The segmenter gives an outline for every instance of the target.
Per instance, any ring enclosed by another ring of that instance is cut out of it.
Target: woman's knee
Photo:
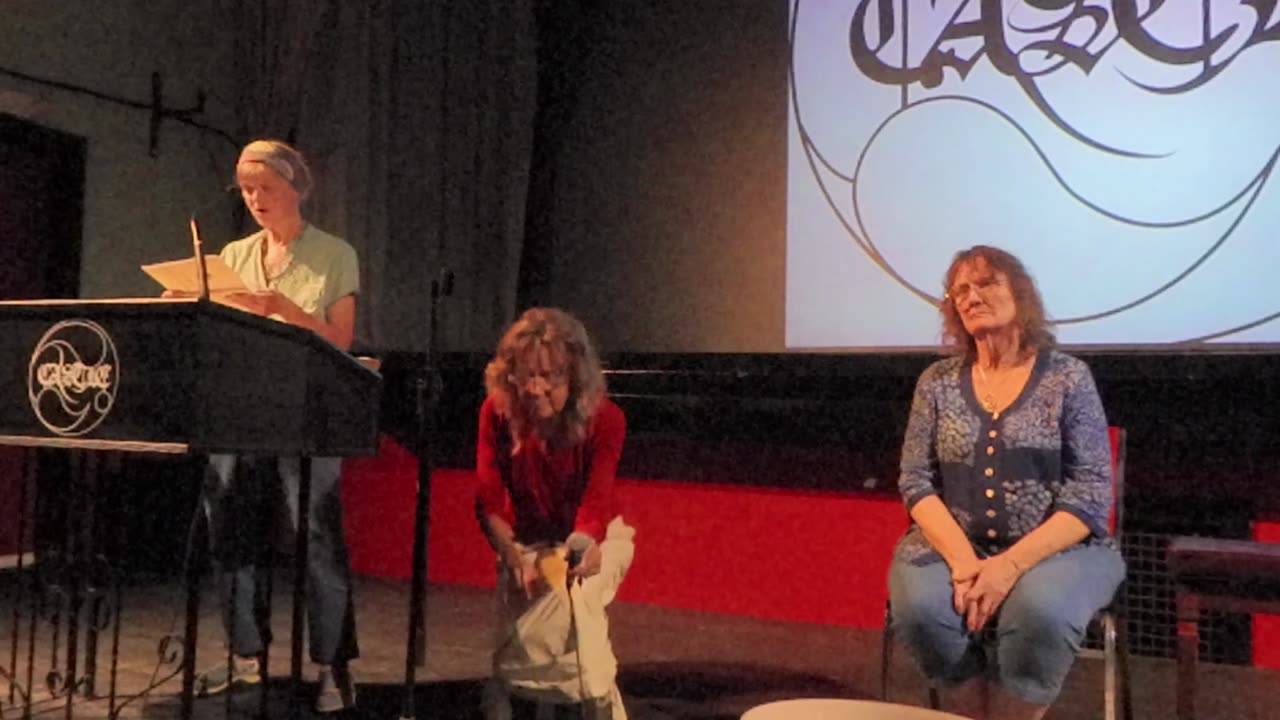
[[[1050,705],[1057,697],[1075,658],[1075,645],[1059,638],[1060,645],[1038,646],[1023,638],[1019,640],[1007,639],[1002,636],[997,653],[998,683],[1005,691],[1024,702],[1040,705]]]
[[[941,610],[931,603],[919,602],[919,598],[908,596],[893,597],[890,621],[893,631],[905,639],[924,638],[927,643],[928,638],[938,633],[950,630],[946,611]],[[948,609],[950,614],[955,615],[954,610]]]
[[[895,566],[890,573],[891,623],[895,633],[910,649],[924,673],[932,679],[949,684],[973,677],[981,671],[981,652],[973,646],[960,616],[953,607],[949,572],[943,563],[939,567]]]
[[[932,566],[913,566],[909,564],[895,562],[890,573],[889,583],[892,626],[898,631],[907,633],[936,628],[953,624],[959,629],[958,615],[955,611],[952,602],[952,591],[949,574],[943,563],[941,568]]]
[[[1094,588],[1085,591],[1083,582],[1071,582],[1079,579],[1078,573],[1067,577],[1058,577],[1051,574],[1037,575],[1029,574],[1014,588],[1000,613],[999,625],[1001,638],[1025,643],[1030,651],[1036,648],[1061,648],[1073,654],[1082,641],[1089,620],[1104,602]]]
[[[1066,611],[1052,603],[1024,604],[1017,613],[1001,615],[998,636],[998,661],[1000,684],[1013,695],[1027,702],[1038,704],[1049,704],[1056,697],[1083,640],[1087,619],[1080,621],[1076,608]]]
[[[1034,652],[1038,649],[1058,648],[1073,654],[1079,647],[1083,639],[1092,610],[1065,602],[1061,598],[1032,598],[1010,605],[999,617],[999,636],[1002,643],[1011,642],[1019,646],[1025,646],[1028,652]]]

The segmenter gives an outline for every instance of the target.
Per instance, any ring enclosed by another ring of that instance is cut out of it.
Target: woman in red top
[[[581,322],[561,310],[537,307],[526,312],[505,334],[486,370],[487,397],[481,409],[477,454],[477,517],[499,560],[498,593],[502,622],[494,657],[494,676],[485,691],[484,713],[489,720],[532,717],[539,704],[582,705],[587,717],[619,720],[627,718],[616,685],[616,661],[609,640],[605,608],[613,599],[632,560],[634,530],[623,522],[615,493],[615,475],[625,436],[625,416],[605,395],[605,382],[598,357]]]

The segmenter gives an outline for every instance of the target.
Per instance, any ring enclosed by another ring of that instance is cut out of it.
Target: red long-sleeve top
[[[625,436],[626,422],[623,410],[607,399],[602,400],[589,424],[587,436],[580,444],[567,448],[547,448],[538,443],[524,443],[518,453],[512,454],[514,444],[508,421],[496,411],[493,398],[487,398],[481,407],[479,434],[477,444],[477,509],[486,515],[495,515],[509,523],[515,531],[516,541],[527,545],[541,542],[560,543],[572,532],[583,532],[603,542],[606,525],[621,512],[615,493],[615,478]]]

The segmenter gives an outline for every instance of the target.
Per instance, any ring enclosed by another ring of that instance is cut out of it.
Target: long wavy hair
[[[517,399],[519,387],[512,381],[528,356],[539,347],[545,347],[553,357],[563,357],[566,363],[568,397],[552,428],[552,437],[542,437],[549,445],[557,447],[573,446],[583,441],[588,433],[590,422],[606,392],[605,380],[598,354],[582,323],[570,314],[559,309],[538,307],[529,309],[506,331],[485,371],[485,383],[488,396],[494,400],[497,411],[508,420],[514,445],[513,454],[519,451],[532,423],[530,418],[525,417]]]
[[[956,253],[944,276],[944,296],[940,306],[943,323],[943,341],[947,347],[972,359],[976,356],[976,342],[972,335],[965,329],[958,310],[949,293],[959,269],[966,264],[982,262],[993,272],[1003,274],[1009,283],[1015,306],[1014,322],[1020,329],[1019,360],[1025,360],[1041,349],[1055,347],[1056,339],[1046,315],[1041,297],[1032,277],[1018,258],[1004,250],[987,245],[978,245]]]

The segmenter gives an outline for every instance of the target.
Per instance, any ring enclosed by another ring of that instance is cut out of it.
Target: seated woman
[[[485,689],[483,707],[487,720],[537,718],[540,705],[556,711],[556,717],[625,720],[626,715],[616,683],[616,660],[609,640],[606,608],[612,601],[632,561],[634,530],[623,522],[613,487],[626,429],[624,413],[606,397],[601,364],[581,322],[556,309],[537,308],[527,311],[505,334],[486,370],[487,398],[481,407],[477,455],[477,517],[498,558],[499,625],[491,679]]]
[[[1109,602],[1124,575],[1124,565],[1107,528],[1113,493],[1107,423],[1092,375],[1084,363],[1055,349],[1035,283],[1016,257],[993,247],[977,246],[956,255],[945,275],[946,294],[941,305],[945,340],[957,349],[957,356],[934,363],[918,379],[904,441],[899,487],[913,523],[896,547],[889,578],[894,628],[910,647],[929,680],[942,688],[947,709],[975,718],[1040,718],[1057,696],[1092,615]],[[999,617],[993,652],[983,644],[983,628]]]

